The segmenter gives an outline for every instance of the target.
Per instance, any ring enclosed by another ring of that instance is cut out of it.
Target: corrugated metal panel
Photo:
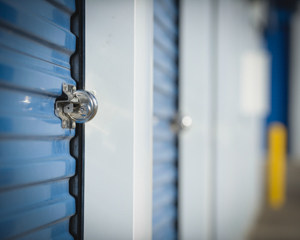
[[[35,0],[28,1],[14,0],[0,0],[0,92],[2,107],[0,115],[0,239],[74,239],[69,233],[69,218],[75,214],[75,200],[69,193],[69,178],[75,174],[75,160],[70,154],[70,140],[74,135],[76,131],[61,129],[61,120],[54,115],[54,106],[56,98],[62,94],[62,83],[77,84],[71,77],[70,68],[70,56],[75,52],[76,38],[70,31],[70,19],[75,10],[75,0],[53,0],[49,1]]]
[[[178,26],[177,22],[178,14],[178,9],[176,1],[156,0],[154,2],[154,118],[153,122],[154,126],[153,133],[153,159],[154,163],[153,172],[153,239],[177,239],[177,234],[176,230],[177,208],[177,139],[176,135],[171,128],[171,124],[177,112],[177,81],[178,69],[177,65],[178,49],[177,39],[178,37]]]
[[[280,122],[284,124],[288,130],[289,126],[288,112],[289,90],[289,69],[290,49],[289,51],[290,43],[290,24],[292,17],[293,10],[287,8],[287,7],[282,9],[274,4],[270,9],[272,17],[266,31],[265,38],[266,36],[267,47],[271,56],[271,67],[270,96],[270,110],[269,114],[267,118],[267,127],[269,127],[272,123],[276,122]]]

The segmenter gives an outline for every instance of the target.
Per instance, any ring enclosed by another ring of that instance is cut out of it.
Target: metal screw
[[[74,122],[72,122],[72,128],[75,128],[76,127],[76,123]]]

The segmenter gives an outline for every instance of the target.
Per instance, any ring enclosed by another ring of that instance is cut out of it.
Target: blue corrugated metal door
[[[176,117],[177,109],[177,92],[178,70],[177,62],[178,54],[178,7],[176,1],[172,0],[154,0],[154,93],[153,146],[153,217],[153,239],[177,239],[177,233],[176,229],[177,219],[177,139],[176,135],[172,129],[172,120]]]
[[[73,186],[77,183],[70,183],[70,178],[75,175],[76,167],[76,160],[70,155],[70,140],[75,136],[75,130],[62,129],[61,120],[54,115],[54,107],[56,98],[62,94],[62,83],[76,85],[76,81],[72,80],[70,59],[76,48],[76,37],[71,31],[71,17],[76,9],[75,0],[32,0],[28,1],[16,0],[0,0],[0,97],[2,105],[0,116],[0,239],[74,239],[69,232],[72,228],[69,223],[71,218],[76,212],[76,202],[72,195],[76,196],[76,190],[72,190],[68,187]],[[77,233],[72,232],[75,238]],[[72,62],[78,63],[78,59]]]

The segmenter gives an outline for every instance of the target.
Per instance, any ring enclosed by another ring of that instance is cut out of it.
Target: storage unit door
[[[74,196],[79,192],[75,189],[68,189],[74,185],[73,178],[77,171],[75,158],[70,155],[70,141],[76,134],[75,130],[63,129],[61,120],[55,116],[54,109],[56,98],[62,94],[62,83],[76,85],[76,81],[72,78],[70,58],[76,50],[76,37],[71,31],[71,16],[77,14],[75,0],[32,0],[28,1],[18,0],[0,0],[0,97],[2,106],[0,114],[0,239],[22,239],[26,240],[45,239],[70,239],[77,238],[78,232],[70,233],[70,218],[76,214],[76,204]]]
[[[178,70],[177,64],[178,52],[178,26],[177,22],[178,14],[178,7],[176,1],[155,0],[154,5],[154,97],[153,138],[153,220],[153,239],[177,239],[177,233],[176,229],[177,219],[177,138],[176,134],[172,128],[172,124],[177,112],[177,92]]]

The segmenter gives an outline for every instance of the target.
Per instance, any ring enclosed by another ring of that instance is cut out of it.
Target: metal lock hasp
[[[96,114],[98,109],[98,103],[95,97],[95,92],[91,92],[83,90],[76,90],[76,86],[64,83],[63,84],[62,89],[64,94],[68,97],[64,100],[57,100],[55,104],[55,115],[62,120],[62,128],[69,129],[73,129],[76,127],[76,123],[84,123],[91,120]]]

